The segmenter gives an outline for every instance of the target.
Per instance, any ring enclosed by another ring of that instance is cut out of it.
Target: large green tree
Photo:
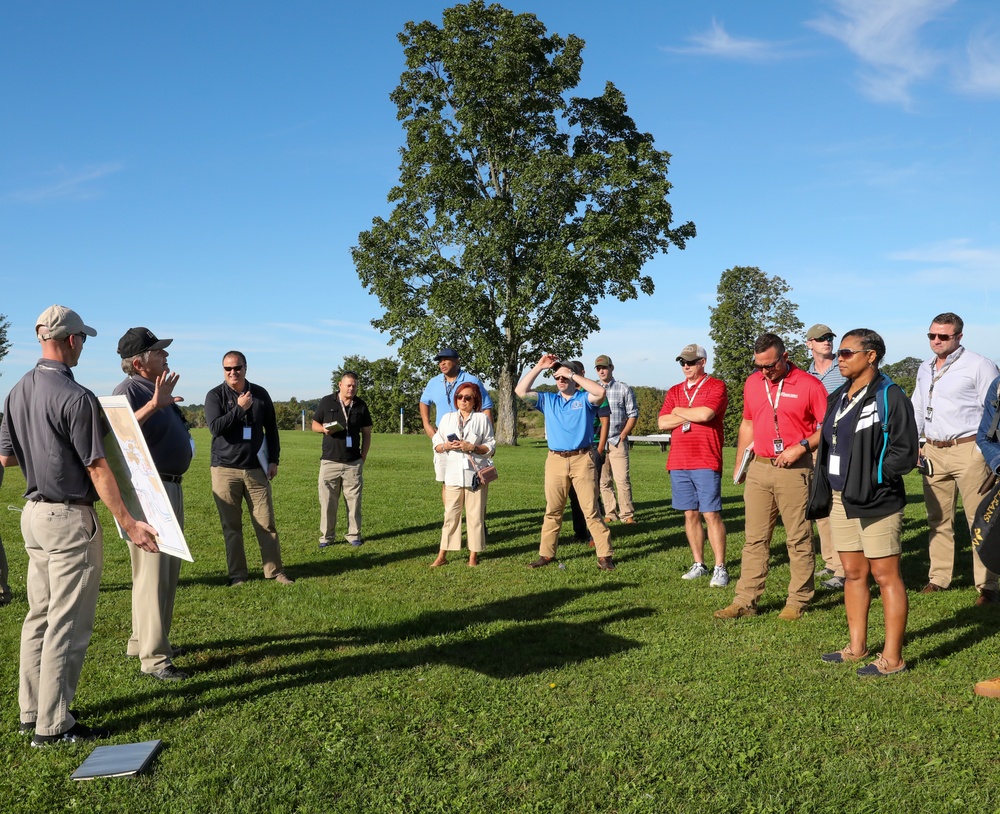
[[[382,358],[371,361],[362,356],[353,355],[345,357],[342,365],[333,372],[331,383],[333,392],[337,392],[341,375],[348,370],[358,374],[358,395],[368,406],[372,419],[374,432],[387,433],[399,433],[400,409],[403,411],[405,432],[418,432],[423,429],[417,405],[423,389],[423,378],[407,365],[393,358]]]
[[[584,98],[569,95],[581,79],[583,40],[550,34],[535,16],[478,1],[444,10],[442,25],[408,22],[400,36],[407,67],[391,96],[406,134],[398,183],[387,195],[393,209],[387,220],[377,216],[351,252],[361,281],[378,298],[385,313],[372,323],[398,342],[402,359],[418,366],[442,343],[458,348],[466,367],[488,379],[497,388],[496,433],[500,443],[516,443],[516,399],[513,391],[521,370],[547,350],[566,357],[578,354],[585,338],[600,326],[594,308],[607,295],[626,301],[654,291],[654,280],[641,272],[647,260],[672,246],[682,248],[696,233],[692,222],[673,228],[667,176],[669,153],[656,149],[652,135],[637,130],[621,92],[609,81],[600,97]]]
[[[791,287],[779,276],[769,277],[757,267],[736,266],[722,273],[717,289],[717,306],[710,308],[710,335],[714,344],[714,359],[711,363],[713,374],[727,382],[729,406],[725,420],[726,445],[734,445],[742,415],[744,382],[753,370],[753,348],[755,341],[762,333],[771,332],[782,337],[791,360],[801,366],[808,366],[808,358],[802,335],[804,326],[797,316],[798,305],[785,298]]]

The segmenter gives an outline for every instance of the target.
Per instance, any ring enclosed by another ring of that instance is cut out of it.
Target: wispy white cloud
[[[768,61],[780,59],[786,56],[784,43],[748,38],[739,38],[731,36],[720,23],[713,19],[710,29],[706,32],[688,37],[689,45],[662,48],[668,52],[721,58],[738,61]]]
[[[945,56],[920,42],[919,31],[953,4],[954,0],[832,0],[833,13],[808,22],[811,27],[844,43],[862,62],[860,77],[863,92],[875,101],[908,105],[911,99],[910,89],[914,83],[933,74],[943,63]]]
[[[959,86],[961,90],[972,95],[1000,95],[1000,41],[995,32],[982,27],[970,36],[966,51],[967,62],[959,74]]]
[[[98,186],[99,181],[124,169],[124,163],[114,162],[73,170],[60,166],[47,174],[53,179],[43,185],[6,194],[8,200],[23,203],[41,203],[58,200],[86,200],[98,197],[103,193]]]
[[[976,248],[968,238],[954,238],[891,253],[887,256],[892,260],[917,262],[927,266],[946,267],[959,271],[982,275],[991,279],[995,277],[995,270],[1000,267],[1000,247],[990,248]]]

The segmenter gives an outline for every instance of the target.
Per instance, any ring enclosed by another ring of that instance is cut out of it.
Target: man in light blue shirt
[[[575,490],[596,550],[599,569],[614,570],[610,533],[601,517],[594,486],[596,470],[591,454],[594,419],[606,396],[602,385],[577,373],[569,362],[560,362],[555,354],[544,354],[539,361],[519,382],[515,389],[516,395],[531,402],[544,415],[546,436],[549,448],[545,466],[545,486],[546,510],[542,528],[539,558],[529,565],[533,568],[544,567],[555,559],[569,487]],[[531,389],[537,376],[544,370],[553,370],[558,393],[538,392]]]
[[[431,404],[435,409],[435,421],[439,424],[442,416],[456,410],[452,397],[457,386],[464,382],[472,382],[478,386],[481,394],[483,411],[492,424],[493,418],[492,413],[493,403],[486,388],[478,377],[460,369],[458,352],[449,347],[443,347],[435,357],[441,373],[428,382],[420,398],[419,409],[424,431],[432,440],[437,428],[430,418]],[[444,494],[444,478],[446,455],[434,452],[435,479],[442,483],[442,497]]]

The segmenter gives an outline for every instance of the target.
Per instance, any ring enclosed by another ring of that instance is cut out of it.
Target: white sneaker
[[[687,580],[691,580],[706,576],[710,573],[704,564],[700,563],[695,563],[688,572],[684,574],[681,578]]]
[[[718,565],[714,567],[712,578],[710,582],[710,587],[726,587],[729,583],[729,575],[727,569],[724,565]]]

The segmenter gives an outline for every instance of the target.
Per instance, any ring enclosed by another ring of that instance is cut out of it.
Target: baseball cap
[[[120,339],[118,345],[118,353],[123,359],[135,356],[149,350],[157,350],[164,349],[172,343],[172,339],[159,340],[147,327],[135,327],[129,329]]]
[[[82,333],[92,337],[97,335],[97,330],[85,324],[77,312],[64,306],[58,305],[53,305],[43,311],[36,321],[36,336],[40,339],[48,339],[55,340],[64,339],[69,336]]]
[[[681,350],[680,354],[676,357],[676,361],[684,360],[689,362],[707,358],[707,353],[704,347],[696,344],[688,344]]]
[[[836,337],[836,333],[832,331],[830,327],[824,324],[817,324],[810,327],[806,335],[806,340],[814,340],[826,335],[830,335]]]
[[[612,361],[610,357],[606,355],[601,355],[596,358],[594,365],[596,367],[613,367]]]
[[[443,359],[459,359],[459,354],[453,348],[447,347],[442,347],[438,354],[434,358],[435,361],[439,361]]]

